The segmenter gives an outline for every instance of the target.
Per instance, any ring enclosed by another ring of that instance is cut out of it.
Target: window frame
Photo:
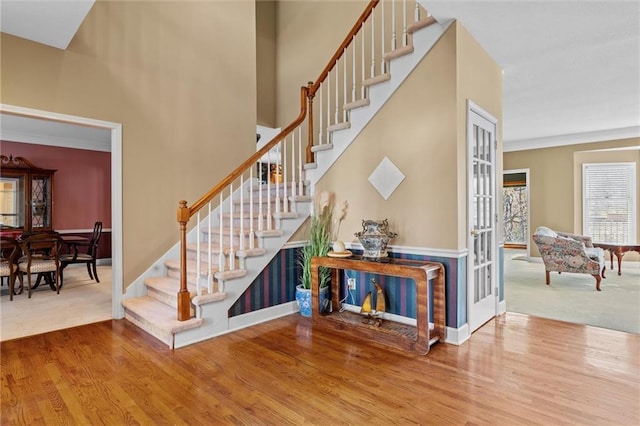
[[[588,212],[587,181],[588,168],[622,167],[629,170],[629,201],[630,207],[628,211],[628,220],[629,224],[627,240],[624,242],[609,242],[616,244],[635,244],[637,237],[636,229],[638,225],[637,221],[636,206],[637,201],[636,196],[637,192],[636,183],[636,162],[601,162],[597,163],[582,163],[582,231],[584,235],[588,235],[593,237],[593,231],[589,229]],[[610,241],[596,241],[594,237],[595,242],[606,243]]]

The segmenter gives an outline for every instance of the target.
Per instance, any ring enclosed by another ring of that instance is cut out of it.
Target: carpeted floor
[[[528,261],[524,251],[505,249],[505,297],[507,311],[521,313],[541,317],[629,332],[640,333],[640,262],[623,261],[622,276],[617,276],[617,270],[611,271],[607,262],[606,278],[602,280],[600,293],[595,290],[595,279],[587,274],[551,273],[551,285],[545,285],[545,271],[542,263]]]
[[[6,284],[3,288],[4,292],[0,300],[0,340],[3,341],[105,320],[112,318],[112,284],[111,280],[112,274],[111,265],[98,265],[98,272],[100,283],[90,280],[85,265],[71,265],[64,271],[64,285],[59,294],[51,290],[46,283],[42,283],[29,300],[26,290],[21,294],[15,295],[13,301],[9,301]]]

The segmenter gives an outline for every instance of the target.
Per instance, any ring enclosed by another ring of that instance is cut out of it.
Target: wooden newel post
[[[180,200],[177,212],[177,219],[180,225],[180,289],[177,295],[177,305],[178,309],[177,318],[180,321],[185,321],[191,318],[191,309],[190,294],[187,288],[187,268],[186,241],[186,232],[187,224],[190,218],[189,209],[185,200]]]
[[[308,143],[306,149],[306,163],[314,163],[314,153],[311,148],[313,147],[313,131],[314,133],[313,124],[313,99],[316,93],[312,91],[313,82],[309,80],[308,85],[307,96],[308,106],[308,110],[307,114],[308,118]]]

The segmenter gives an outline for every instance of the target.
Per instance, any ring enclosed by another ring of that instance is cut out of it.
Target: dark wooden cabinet
[[[53,229],[53,177],[56,170],[46,169],[37,167],[24,158],[0,155],[0,227],[3,232],[45,231]]]

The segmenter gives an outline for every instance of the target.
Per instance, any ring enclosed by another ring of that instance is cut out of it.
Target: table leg
[[[610,254],[611,270],[613,270],[613,259],[614,255],[613,250],[610,249],[608,250]]]
[[[621,273],[621,268],[622,258],[624,255],[625,254],[621,251],[615,251],[616,259],[617,257],[618,269],[618,274],[620,277]],[[613,265],[612,268],[613,270]]]

